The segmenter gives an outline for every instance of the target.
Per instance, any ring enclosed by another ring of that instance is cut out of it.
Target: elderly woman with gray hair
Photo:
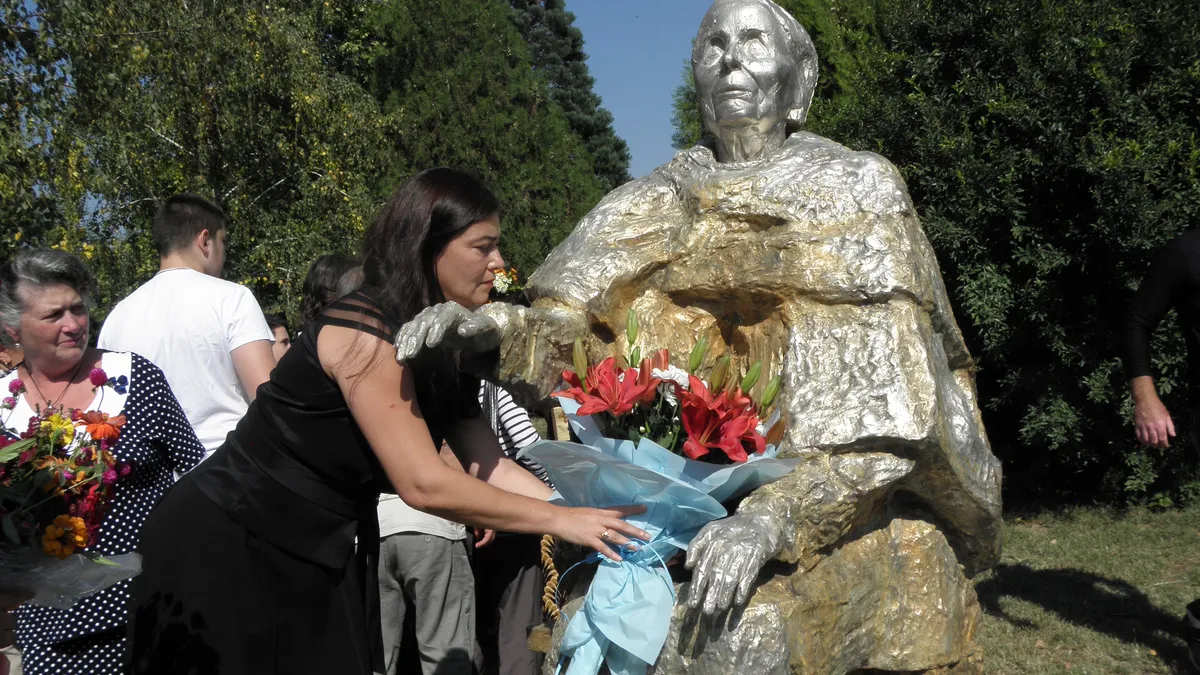
[[[24,361],[0,380],[0,391],[7,392],[10,381],[20,378],[25,390],[12,410],[0,418],[0,434],[23,429],[31,416],[47,409],[99,410],[112,416],[123,415],[127,418],[113,452],[117,460],[131,464],[132,472],[117,482],[110,509],[102,524],[99,539],[92,550],[106,557],[135,551],[144,519],[173,482],[175,472],[186,472],[201,460],[204,451],[159,368],[141,356],[126,352],[105,352],[89,346],[89,312],[92,278],[82,260],[64,252],[41,249],[22,251],[0,267],[0,344],[9,349],[20,349]],[[16,644],[21,648],[23,671],[30,675],[61,673],[120,674],[125,650],[129,581],[82,600],[68,610],[23,606],[17,610]]]

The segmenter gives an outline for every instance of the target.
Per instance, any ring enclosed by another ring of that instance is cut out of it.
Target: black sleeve
[[[1188,271],[1186,252],[1178,239],[1167,244],[1154,259],[1138,290],[1129,303],[1123,326],[1123,356],[1127,379],[1152,375],[1149,350],[1150,336],[1172,305],[1177,290],[1186,279]]]

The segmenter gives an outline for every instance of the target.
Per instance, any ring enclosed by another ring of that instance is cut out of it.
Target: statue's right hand
[[[693,608],[702,607],[704,614],[712,615],[727,609],[736,601],[740,606],[748,601],[755,581],[762,566],[780,551],[780,536],[770,517],[765,515],[739,513],[724,519],[711,522],[704,526],[689,545],[686,566],[694,572],[689,592],[689,606]]]
[[[502,335],[500,327],[493,319],[483,314],[472,311],[455,302],[445,302],[425,309],[400,329],[394,341],[397,361],[404,363],[411,361],[424,349],[447,348],[475,352],[484,352],[499,346]]]

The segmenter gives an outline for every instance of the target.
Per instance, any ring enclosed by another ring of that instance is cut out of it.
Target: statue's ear
[[[817,67],[816,58],[804,62],[797,67],[793,76],[793,84],[795,95],[794,102],[789,111],[787,117],[789,130],[793,131],[801,128],[805,124],[814,94],[817,80]]]

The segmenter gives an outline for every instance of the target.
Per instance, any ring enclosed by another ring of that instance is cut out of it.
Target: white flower
[[[652,376],[666,381],[658,387],[658,393],[664,397],[670,405],[677,405],[678,401],[675,395],[675,387],[669,383],[674,383],[684,390],[689,390],[689,381],[687,372],[670,364],[667,369],[663,370],[657,368],[652,370]]]
[[[508,275],[501,272],[496,274],[493,282],[495,290],[500,293],[507,293],[511,286],[511,281],[508,276]]]
[[[658,395],[662,396],[669,404],[673,406],[678,405],[678,401],[675,395],[675,386],[669,382],[665,382],[660,384],[657,390]]]
[[[651,371],[653,377],[674,382],[685,390],[689,390],[689,377],[686,371],[670,364],[667,369],[663,370],[655,368]]]

